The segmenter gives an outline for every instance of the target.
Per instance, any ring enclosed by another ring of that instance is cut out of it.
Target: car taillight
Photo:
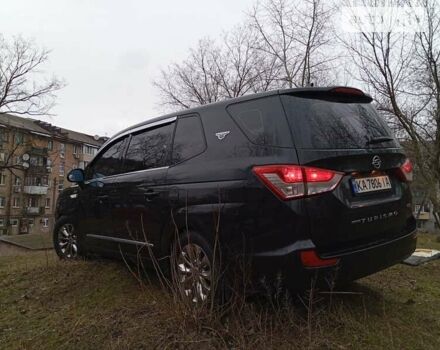
[[[304,267],[316,268],[321,267],[325,267],[332,266],[336,265],[339,261],[339,259],[335,258],[333,258],[323,259],[318,256],[315,250],[306,250],[300,252],[300,256],[301,262]]]
[[[265,166],[256,166],[252,169],[259,179],[277,195],[284,200],[312,195],[321,193],[331,191],[336,187],[342,178],[343,174],[331,170],[293,165],[269,165]]]
[[[413,165],[409,159],[407,158],[403,164],[402,164],[398,170],[398,174],[400,179],[405,182],[411,182],[413,179]]]

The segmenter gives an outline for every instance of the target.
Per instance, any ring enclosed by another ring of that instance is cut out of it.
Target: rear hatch
[[[385,121],[380,117],[371,103],[371,98],[363,94],[351,93],[348,89],[339,93],[326,91],[306,92],[298,92],[281,96],[291,130],[299,161],[302,166],[328,169],[344,173],[343,177],[336,189],[330,192],[304,198],[310,220],[311,236],[318,249],[324,253],[335,253],[376,243],[406,233],[408,223],[413,220],[411,210],[411,196],[408,184],[399,175],[399,170],[406,158],[400,146],[393,136]]]

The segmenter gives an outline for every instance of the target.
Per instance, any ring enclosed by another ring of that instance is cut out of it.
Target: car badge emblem
[[[375,155],[372,159],[372,164],[375,169],[379,169],[381,166],[381,160],[379,156],[377,155]]]
[[[215,134],[219,140],[223,140],[230,132],[231,131],[222,131],[224,132],[219,132]]]

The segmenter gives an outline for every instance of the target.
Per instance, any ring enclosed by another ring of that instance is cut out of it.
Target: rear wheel
[[[55,250],[60,259],[69,259],[67,260],[77,259],[80,255],[80,250],[78,237],[78,233],[76,229],[76,225],[72,219],[67,217],[63,217],[57,221],[54,228],[53,237],[53,241]]]
[[[213,250],[207,241],[202,237],[195,233],[187,233],[175,242],[171,259],[171,269],[173,282],[177,292],[185,299],[195,304],[205,303],[215,292],[215,287],[217,287],[216,274],[214,273],[213,258]]]

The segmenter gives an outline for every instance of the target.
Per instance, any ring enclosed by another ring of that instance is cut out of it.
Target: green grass
[[[22,247],[33,250],[49,249],[53,248],[52,235],[48,233],[40,233],[38,234],[27,234],[19,235],[1,236],[0,239],[2,241],[16,245]]]
[[[265,300],[250,300],[235,311],[221,317],[212,317],[185,312],[157,282],[141,284],[129,273],[123,263],[105,260],[59,262],[51,251],[40,251],[18,256],[0,257],[0,349],[112,349],[241,348],[264,349],[276,348],[351,349],[440,349],[440,259],[417,267],[399,265],[359,281],[344,290],[353,294],[318,295],[309,308],[298,302],[282,302],[278,307]],[[419,247],[440,249],[440,244],[433,235],[424,235],[419,238]]]

